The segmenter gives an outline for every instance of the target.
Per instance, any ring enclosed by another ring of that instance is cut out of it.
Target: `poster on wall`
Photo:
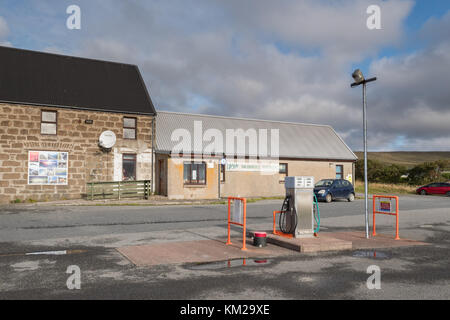
[[[68,152],[46,151],[29,151],[28,160],[28,185],[67,185],[68,181]]]

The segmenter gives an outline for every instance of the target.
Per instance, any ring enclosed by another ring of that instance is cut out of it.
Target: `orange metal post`
[[[247,251],[246,244],[246,200],[247,199],[243,198],[243,232],[243,246],[241,250]]]
[[[377,197],[373,196],[373,236],[377,235],[376,234],[376,230],[375,215],[375,198]]]
[[[398,196],[396,199],[396,235],[395,240],[400,240],[399,233],[399,209]]]
[[[273,211],[273,234],[276,234],[276,215],[277,211]]]
[[[281,214],[287,211],[273,211],[273,234],[276,235],[285,237],[289,238],[293,238],[293,235],[291,234],[286,234],[280,231],[277,231],[276,228],[276,214]]]
[[[230,210],[231,198],[228,198],[228,239],[226,244],[228,245],[232,244],[230,240],[230,225],[231,215]]]

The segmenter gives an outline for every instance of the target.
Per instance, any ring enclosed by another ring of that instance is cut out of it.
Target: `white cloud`
[[[6,39],[9,34],[9,29],[8,25],[6,21],[3,17],[0,16],[0,39],[2,40]]]
[[[405,136],[405,142],[403,147],[420,149],[427,145],[427,151],[431,146],[439,150],[450,150],[448,140],[450,129],[450,91],[448,87],[450,80],[450,37],[446,38],[442,37],[440,42],[435,42],[430,46],[408,55],[380,59],[371,65],[371,74],[380,75],[379,80],[372,88],[371,120],[375,130],[381,132],[385,135]],[[436,23],[433,32],[435,36],[443,26]],[[444,18],[443,24],[447,23]]]
[[[350,89],[352,65],[373,59],[384,47],[396,47],[408,40],[404,28],[405,21],[412,9],[413,0],[390,1],[372,0],[309,0],[299,1],[277,0],[240,1],[234,0],[176,0],[163,2],[151,1],[117,1],[106,4],[80,0],[83,17],[81,33],[54,33],[29,35],[34,39],[39,38],[49,50],[61,48],[68,54],[137,64],[143,75],[154,103],[160,109],[290,121],[328,124],[333,126],[351,147],[360,151],[362,143],[361,89]],[[369,74],[379,77],[378,81],[370,85],[368,90],[369,148],[381,150],[394,147],[421,148],[420,144],[425,140],[438,149],[439,143],[447,143],[446,123],[450,122],[447,110],[450,102],[449,78],[450,62],[450,13],[439,19],[431,19],[419,33],[421,39],[427,43],[426,47],[415,53],[377,59],[371,65]],[[382,30],[368,30],[366,26],[367,7],[374,4],[381,6]],[[8,28],[3,29],[0,17],[0,42],[8,36]],[[52,1],[40,1],[51,6]],[[32,25],[21,28],[33,30]],[[28,19],[20,19],[20,23],[26,23]]]
[[[309,49],[317,48],[323,51],[327,56],[336,55],[345,60],[359,59],[368,54],[373,54],[381,48],[388,45],[396,45],[401,41],[403,33],[403,23],[413,6],[413,1],[348,0],[350,1],[321,1],[313,0],[299,1],[281,0],[275,1],[269,0],[249,1],[229,0],[224,4],[236,19],[239,25],[244,30],[251,33],[262,33],[278,41],[284,41],[291,45]],[[369,16],[366,11],[370,5],[378,5],[381,10],[381,30],[368,30],[366,23]]]
[[[10,31],[8,25],[6,21],[3,17],[0,16],[0,45],[5,46],[12,46],[12,45],[9,41],[5,40],[8,38]]]

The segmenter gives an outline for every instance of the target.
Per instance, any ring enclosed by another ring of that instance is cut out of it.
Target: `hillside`
[[[388,164],[396,164],[403,165],[410,168],[418,164],[425,162],[430,162],[440,160],[450,160],[450,152],[368,152],[368,159],[375,160]],[[359,159],[363,159],[363,152],[354,152],[358,157]]]

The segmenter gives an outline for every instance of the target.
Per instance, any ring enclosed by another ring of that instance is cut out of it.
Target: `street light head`
[[[353,73],[352,76],[356,84],[360,84],[365,81],[365,79],[360,69],[356,69]]]

